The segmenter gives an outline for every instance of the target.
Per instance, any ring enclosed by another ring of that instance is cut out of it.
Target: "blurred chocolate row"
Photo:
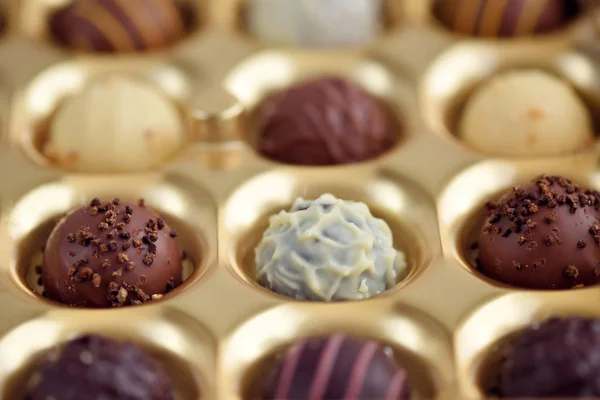
[[[75,51],[110,53],[145,52],[164,49],[175,44],[206,23],[206,11],[200,12],[194,2],[182,0],[73,0],[61,2],[51,10],[47,18],[48,31],[57,44]],[[237,6],[239,11],[238,25],[243,32],[265,43],[313,47],[339,47],[363,45],[376,39],[393,25],[389,20],[394,0],[240,0]],[[495,1],[481,0],[435,0],[430,2],[430,13],[440,26],[459,35],[483,37],[523,37],[553,33],[563,28],[585,11],[594,2],[579,0],[542,0],[538,1],[518,0]]]

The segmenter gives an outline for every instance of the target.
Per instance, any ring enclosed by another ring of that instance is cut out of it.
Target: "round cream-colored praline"
[[[336,199],[332,194],[325,194],[315,200],[296,199],[290,211],[282,211],[269,219],[269,226],[256,250],[257,279],[262,285],[277,293],[301,300],[333,301],[365,299],[378,294],[393,286],[409,272],[404,253],[394,249],[392,233],[385,221],[374,217],[364,203]]]
[[[50,126],[49,138],[43,149],[44,154],[52,161],[65,168],[78,171],[91,172],[117,172],[142,171],[159,166],[179,151],[184,143],[184,128],[182,119],[175,105],[151,84],[125,76],[115,75],[93,82],[80,93],[67,100],[59,109]]]
[[[471,148],[488,154],[504,156],[551,156],[572,153],[583,148],[593,142],[593,129],[588,109],[571,86],[560,79],[544,71],[532,69],[526,70],[510,71],[496,76],[474,93],[467,103],[459,125],[459,137]]]
[[[313,46],[336,46],[357,45],[373,40],[381,31],[382,0],[249,0],[247,7],[247,16],[246,20],[249,32],[261,39],[283,44]]]

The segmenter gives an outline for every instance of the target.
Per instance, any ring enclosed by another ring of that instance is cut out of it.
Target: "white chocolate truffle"
[[[81,93],[70,98],[59,109],[51,124],[48,140],[43,149],[45,155],[60,166],[71,170],[89,172],[117,172],[142,171],[159,166],[181,149],[184,139],[184,129],[182,119],[175,105],[148,83],[122,76],[113,76],[106,79],[95,81]]]
[[[540,70],[519,70],[497,75],[479,89],[468,102],[461,119],[459,129],[459,137],[469,146],[476,150],[493,155],[506,156],[551,156],[572,153],[593,143],[593,130],[590,116],[585,105],[571,86],[554,76]]]
[[[275,43],[293,45],[316,46],[342,46],[363,44],[372,40],[381,32],[382,0],[250,0],[247,5],[246,24],[249,32],[260,39]]]
[[[384,221],[372,216],[368,207],[363,203],[340,200],[328,193],[315,200],[297,199],[289,212],[284,210],[270,218],[269,226],[256,250],[257,279],[262,285],[279,294],[302,300],[334,301],[364,299],[378,294],[395,285],[408,271],[405,255],[393,248],[392,232]]]

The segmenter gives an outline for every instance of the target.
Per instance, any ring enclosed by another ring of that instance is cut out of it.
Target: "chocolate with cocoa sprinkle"
[[[180,284],[182,277],[182,266],[181,251],[165,223],[153,210],[140,201],[140,205],[115,199],[111,202],[103,202],[95,198],[88,206],[75,210],[63,218],[53,231],[48,239],[41,273],[48,298],[73,306],[84,307],[116,307],[142,303],[149,300],[156,294],[163,294]]]
[[[539,176],[531,185],[515,187],[496,202],[490,202],[486,205],[488,216],[478,241],[479,257],[479,268],[485,275],[507,284],[520,287],[536,289],[567,289],[600,283],[600,277],[595,271],[597,264],[600,260],[600,192],[593,190],[585,189],[566,178],[555,176]],[[540,266],[539,259],[545,259],[544,263]]]
[[[600,382],[597,378],[600,373],[600,320],[587,318],[570,317],[564,319],[552,318],[525,328],[501,349],[497,393],[490,393],[491,397],[528,399],[539,398],[572,399],[577,398],[600,398]]]
[[[173,400],[175,396],[171,380],[164,367],[144,350],[133,344],[93,335],[88,335],[77,338],[52,349],[40,359],[24,387],[25,395],[18,397],[26,400],[53,399],[60,400],[85,399]]]

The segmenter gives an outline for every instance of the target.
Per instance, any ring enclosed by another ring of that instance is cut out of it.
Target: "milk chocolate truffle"
[[[566,319],[553,318],[525,329],[506,350],[501,368],[499,387],[500,396],[514,398],[550,397],[555,398],[573,398],[577,397],[596,398],[600,396],[600,320],[573,317]]]
[[[143,171],[158,167],[176,155],[183,146],[185,135],[182,119],[175,105],[161,93],[149,84],[126,76],[114,75],[93,82],[80,93],[70,98],[59,108],[50,125],[49,136],[42,149],[45,156],[54,163],[66,169],[84,172],[124,172]]]
[[[51,32],[62,45],[73,49],[94,52],[139,52],[163,48],[180,40],[186,33],[191,17],[190,10],[180,8],[176,0],[74,0],[69,4],[56,12],[49,21]]]
[[[88,206],[75,210],[60,220],[49,236],[45,248],[42,278],[48,298],[74,307],[116,307],[140,304],[160,297],[180,284],[182,279],[182,261],[181,250],[173,237],[174,233],[159,215],[144,205],[142,200],[138,205],[116,199],[106,204],[95,198]]]
[[[519,70],[500,74],[494,77],[473,94],[467,103],[459,124],[459,137],[471,148],[489,154],[505,156],[548,156],[573,153],[594,143],[594,133],[590,115],[586,106],[571,86],[562,80],[541,70]]]
[[[269,219],[269,226],[256,250],[257,279],[262,285],[279,294],[303,300],[332,301],[366,299],[394,286],[398,280],[407,274],[408,268],[404,254],[394,249],[391,229],[383,220],[373,217],[368,207],[364,203],[340,200],[328,193],[315,200],[296,199],[290,211],[282,211]]]
[[[366,341],[341,334],[326,337],[309,338],[299,341],[288,350],[274,368],[273,378],[262,397],[264,399],[409,399],[410,395],[406,371],[398,366],[387,351],[374,341]]]
[[[393,144],[393,131],[388,114],[372,96],[355,84],[341,78],[325,77],[298,84],[271,96],[259,111],[259,150],[266,156],[281,163],[308,165],[327,165],[351,163],[370,159],[379,156]]]
[[[566,289],[597,284],[600,280],[600,192],[585,189],[565,178],[553,176],[541,176],[532,185],[515,187],[498,201],[487,203],[488,216],[479,238],[478,244],[480,256],[479,267],[484,274],[503,283],[524,288],[539,289]]]
[[[62,400],[170,400],[174,398],[171,380],[161,365],[149,355],[131,343],[124,343],[94,335],[89,335],[75,339],[55,349],[41,363],[38,369],[31,377],[27,386],[25,400],[47,400],[51,399]]]
[[[578,12],[578,4],[576,0],[496,0],[492,1],[484,0],[434,0],[433,13],[436,18],[449,29],[460,34],[487,37],[509,37],[528,36],[552,32],[565,26]]]
[[[357,45],[365,43],[375,39],[382,29],[382,0],[250,0],[245,7],[245,17],[246,27],[250,33],[260,39],[279,44],[307,46],[321,46],[325,47]]]

